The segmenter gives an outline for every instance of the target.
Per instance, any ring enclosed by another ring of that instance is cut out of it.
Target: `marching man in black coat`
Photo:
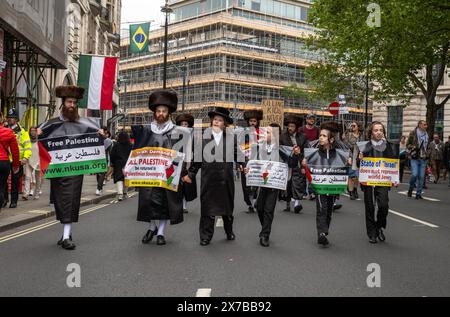
[[[197,197],[197,186],[196,179],[192,179],[192,184],[182,183],[179,190],[181,190],[183,194],[183,212],[188,214],[187,206],[187,202],[194,201]],[[189,114],[181,114],[176,117],[175,121],[177,126],[184,128],[194,128],[194,117]],[[190,168],[192,161],[191,163],[188,158],[186,161],[186,169]],[[191,142],[194,140],[191,138]],[[188,148],[192,148],[189,145]]]
[[[247,213],[255,213],[255,208],[258,188],[249,186],[246,185],[246,177],[244,171],[245,166],[247,162],[251,159],[257,159],[256,155],[254,155],[258,153],[258,146],[260,129],[260,122],[263,118],[263,111],[259,110],[249,110],[244,112],[244,118],[247,122],[249,128],[254,128],[255,130],[250,132],[250,135],[245,135],[245,145],[249,147],[245,158],[245,162],[239,168],[241,172],[241,181],[244,200],[248,207]]]
[[[157,245],[165,245],[166,243],[164,232],[166,225],[169,221],[173,225],[183,222],[183,207],[182,203],[183,193],[179,190],[175,192],[164,188],[154,187],[139,188],[139,196],[137,220],[143,222],[148,222],[150,227],[142,239],[142,243],[147,244],[157,235]],[[172,133],[176,126],[170,121],[170,114],[176,111],[178,102],[177,94],[167,90],[159,90],[152,93],[149,98],[149,108],[154,112],[154,118],[150,125],[141,125],[132,127],[132,132],[135,139],[134,149],[149,147],[159,147],[172,149],[178,140]],[[159,220],[159,227],[156,226],[155,220]],[[187,174],[185,168],[181,176]]]
[[[199,169],[202,169],[201,174],[201,217],[199,226],[201,245],[205,246],[209,244],[213,236],[216,216],[222,217],[227,240],[235,240],[235,236],[233,232],[233,217],[235,186],[234,185],[233,164],[236,160],[236,146],[234,134],[227,132],[226,127],[234,122],[229,115],[229,110],[219,107],[207,114],[211,120],[211,127],[205,130],[203,142],[202,146],[203,150],[203,155],[202,162],[195,161],[189,170],[189,174],[183,178],[183,182],[190,183],[194,179]]]
[[[306,137],[303,133],[299,133],[298,129],[301,123],[299,118],[290,115],[285,118],[285,125],[287,126],[287,130],[282,133],[280,139],[280,144],[286,146],[292,147],[293,149],[291,156],[286,161],[290,169],[289,174],[289,178],[287,190],[287,205],[285,211],[290,213],[290,205],[292,199],[294,202],[294,212],[299,213],[303,208],[300,202],[303,198],[303,196],[306,191],[306,181],[304,170],[301,165],[304,155],[304,149],[308,146],[307,143]]]
[[[75,86],[60,86],[56,88],[56,97],[62,98],[63,102],[61,109],[60,116],[43,123],[38,130],[39,139],[41,140],[49,137],[63,137],[69,135],[94,133],[98,133],[104,136],[104,132],[98,128],[94,122],[84,118],[80,118],[78,112],[77,101],[83,98],[84,88]],[[72,241],[71,228],[72,230],[72,223],[78,223],[83,180],[83,174],[76,176],[70,176],[55,178],[50,180],[56,214],[56,218],[64,225],[63,237],[56,244],[67,250],[74,250],[76,246]]]

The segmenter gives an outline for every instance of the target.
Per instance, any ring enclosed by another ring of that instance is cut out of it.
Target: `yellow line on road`
[[[38,231],[54,225],[60,222],[56,220],[54,221],[49,222],[39,225],[20,231],[0,238],[0,243],[3,243],[10,240]],[[105,207],[109,205],[107,204],[102,204],[94,207],[89,208],[80,212],[80,216],[91,212]]]

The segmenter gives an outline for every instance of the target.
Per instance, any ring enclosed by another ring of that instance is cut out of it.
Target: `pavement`
[[[333,214],[329,237],[331,244],[326,248],[317,245],[314,201],[303,201],[304,208],[301,214],[283,212],[284,202],[278,203],[273,224],[270,248],[260,247],[258,237],[260,226],[257,215],[245,213],[240,184],[236,181],[235,241],[227,241],[219,220],[212,243],[206,247],[200,246],[198,228],[200,216],[199,200],[189,203],[184,223],[166,228],[167,246],[157,246],[155,242],[143,246],[141,239],[147,229],[147,225],[136,221],[137,205],[137,193],[133,193],[131,198],[121,202],[111,200],[83,208],[79,223],[73,225],[73,237],[78,249],[68,252],[55,245],[62,232],[62,227],[57,221],[47,219],[0,233],[0,296],[180,296],[184,297],[205,296],[221,297],[236,296],[264,297],[311,296],[450,296],[450,189],[447,182],[435,185],[430,183],[423,196],[432,200],[417,200],[408,198],[402,193],[408,189],[405,184],[391,190],[386,243],[369,244],[365,231],[364,206],[362,200],[352,201],[347,197],[342,197],[343,208]],[[80,269],[80,287],[69,287],[74,266]]]
[[[55,215],[54,208],[49,203],[50,180],[44,180],[44,183],[42,187],[42,194],[38,200],[32,198],[31,196],[29,200],[23,201],[21,193],[19,196],[18,207],[13,209],[9,208],[9,203],[6,208],[1,209],[0,214],[0,233],[18,227],[37,221],[54,216]],[[102,196],[96,196],[97,183],[95,175],[86,175],[84,178],[81,202],[81,206],[85,206],[98,203],[106,199],[114,199],[116,196],[115,186],[112,180],[108,181],[104,187]]]

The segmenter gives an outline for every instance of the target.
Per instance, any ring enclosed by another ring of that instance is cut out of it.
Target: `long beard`
[[[155,116],[155,121],[159,124],[163,124],[168,121],[168,116],[162,115],[157,115],[159,116]]]
[[[79,119],[78,108],[71,108],[63,107],[62,110],[62,115],[69,121],[73,122],[78,120]]]

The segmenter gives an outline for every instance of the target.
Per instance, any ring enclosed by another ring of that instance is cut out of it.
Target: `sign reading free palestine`
[[[45,173],[46,179],[89,174],[103,173],[107,171],[107,167],[104,143],[104,139],[96,133],[91,134],[73,135],[69,135],[61,137],[49,138],[41,140],[41,143],[51,157],[50,163]]]

